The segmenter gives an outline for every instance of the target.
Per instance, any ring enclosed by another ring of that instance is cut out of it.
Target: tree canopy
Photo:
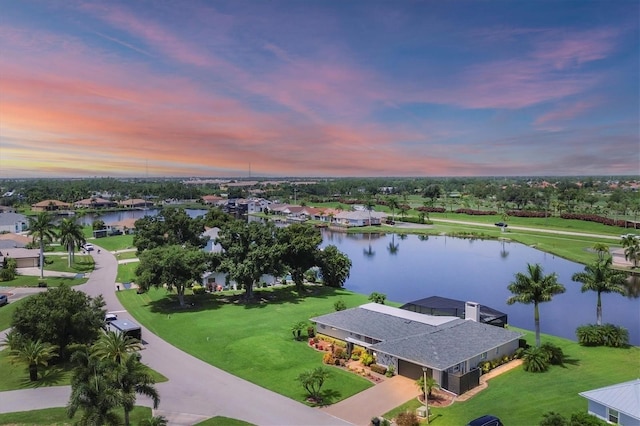
[[[136,221],[135,225],[136,229],[136,233],[134,236],[133,244],[137,247],[138,253],[148,250],[163,246],[174,245],[189,245],[195,247],[201,248],[205,246],[207,241],[202,236],[204,229],[204,223],[202,218],[191,218],[184,209],[178,209],[170,208],[163,208],[157,216],[146,216]]]
[[[343,286],[345,282],[349,277],[352,263],[348,256],[338,250],[336,246],[330,244],[319,253],[319,264],[324,283],[326,286],[339,288]]]
[[[279,229],[277,235],[281,251],[279,253],[283,266],[289,270],[298,292],[303,291],[304,277],[305,272],[318,264],[319,246],[322,242],[322,237],[318,229],[302,224],[293,224],[287,227]]]

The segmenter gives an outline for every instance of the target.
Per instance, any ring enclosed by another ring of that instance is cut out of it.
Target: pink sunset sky
[[[368,1],[360,0],[292,1],[64,1],[0,0],[0,178],[31,177],[136,176],[369,176],[636,175],[640,173],[639,1]]]

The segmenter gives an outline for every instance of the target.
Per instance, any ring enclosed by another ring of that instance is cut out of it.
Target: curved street
[[[143,327],[142,334],[144,343],[143,362],[170,380],[156,385],[161,397],[159,409],[153,414],[166,416],[170,425],[192,425],[207,418],[218,416],[240,419],[258,425],[347,425],[351,424],[321,410],[312,408],[227,373],[200,360],[174,347]],[[87,284],[75,287],[94,297],[102,294],[108,311],[118,312],[119,318],[126,318],[124,307],[119,302],[115,293],[115,281],[117,273],[117,261],[112,253],[101,248],[101,253],[92,252],[95,262],[95,270],[90,274]],[[60,386],[0,392],[0,413],[31,410],[54,407],[65,406],[70,394],[70,386]],[[144,398],[138,398],[138,404],[151,406],[151,402]]]

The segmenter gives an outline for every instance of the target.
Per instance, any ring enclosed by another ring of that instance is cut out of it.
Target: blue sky
[[[161,1],[57,2],[0,0],[0,177],[70,176],[248,176],[249,168],[254,176],[439,176],[640,174],[639,1],[247,1]]]

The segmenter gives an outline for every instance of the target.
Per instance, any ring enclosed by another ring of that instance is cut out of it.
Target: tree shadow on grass
[[[575,358],[570,358],[572,357],[565,356],[565,357],[561,366],[561,367],[566,368],[568,368],[567,365],[575,366],[579,366],[580,364],[580,360]]]
[[[148,304],[152,313],[177,314],[184,312],[197,312],[218,309],[225,305],[240,305],[247,309],[257,309],[276,304],[297,304],[307,298],[328,298],[340,295],[351,294],[347,290],[317,285],[305,286],[305,292],[299,293],[295,290],[295,286],[283,286],[255,289],[253,298],[247,301],[245,291],[231,291],[208,293],[197,295],[184,295],[185,306],[180,306],[177,294],[170,294],[158,300],[152,300]]]
[[[317,404],[323,406],[331,405],[342,400],[342,394],[339,390],[331,389],[326,389],[321,392],[322,400],[321,404]]]
[[[35,388],[55,386],[60,385],[64,380],[67,372],[62,366],[50,366],[46,368],[39,368],[37,381],[31,381],[28,376],[28,370],[26,370],[26,376],[21,384],[21,388]]]

